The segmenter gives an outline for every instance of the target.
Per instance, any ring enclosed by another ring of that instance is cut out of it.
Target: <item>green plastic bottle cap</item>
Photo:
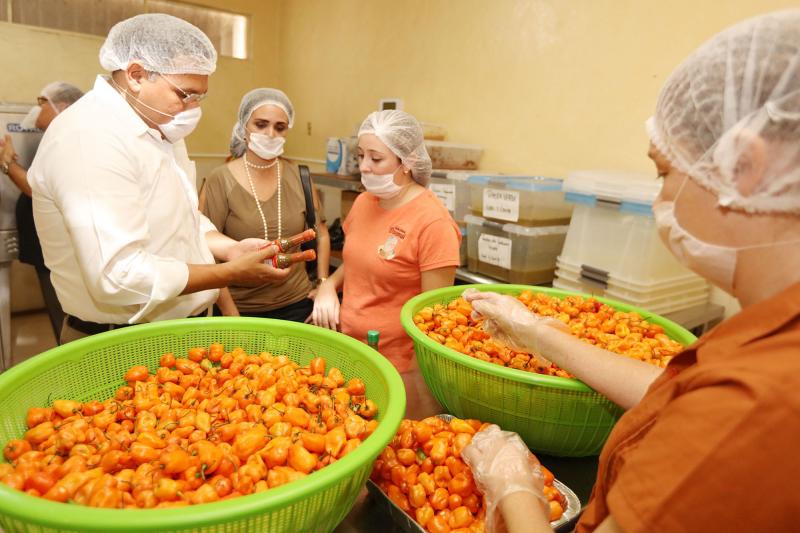
[[[379,331],[375,330],[369,330],[367,333],[367,341],[369,345],[376,345],[379,341]]]

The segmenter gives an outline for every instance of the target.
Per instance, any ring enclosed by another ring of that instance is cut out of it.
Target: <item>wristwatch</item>
[[[11,164],[4,161],[1,163],[0,164],[0,171],[7,175],[9,174],[9,169],[10,165]]]
[[[328,279],[328,277],[321,277],[317,279],[317,282],[316,286],[318,287]]]

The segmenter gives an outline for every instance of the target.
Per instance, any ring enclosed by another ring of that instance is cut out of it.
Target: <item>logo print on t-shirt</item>
[[[406,235],[406,232],[401,227],[397,226],[391,226],[389,232],[391,234],[395,236],[400,239],[404,239]]]
[[[395,256],[395,248],[399,241],[395,235],[389,235],[386,240],[384,244],[378,247],[378,253],[381,258],[389,260],[393,259]]]
[[[404,230],[398,226],[391,226],[389,230],[390,235],[387,238],[384,244],[378,247],[378,253],[381,258],[389,260],[393,259],[396,256],[395,249],[399,242],[405,238],[406,234],[405,230]]]

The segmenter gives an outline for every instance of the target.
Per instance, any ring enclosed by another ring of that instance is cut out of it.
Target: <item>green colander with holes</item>
[[[543,375],[509,368],[470,357],[440,344],[431,339],[414,324],[412,317],[425,307],[448,303],[457,298],[468,288],[514,295],[526,290],[561,298],[579,293],[536,286],[498,284],[494,285],[464,285],[444,288],[422,293],[407,302],[401,312],[401,323],[413,341],[419,366],[426,383],[445,411],[461,418],[473,418],[497,424],[503,429],[518,432],[528,446],[536,452],[559,456],[589,456],[598,454],[617,420],[623,412],[621,408],[577,379]],[[672,321],[636,307],[607,298],[595,298],[616,309],[627,312],[635,311],[652,323],[662,326],[666,335],[686,346],[697,340],[692,334]]]
[[[218,502],[173,509],[100,509],[54,502],[34,497],[0,484],[0,527],[6,532],[151,532],[155,531],[194,532],[325,532],[333,530],[351,509],[371,470],[374,460],[395,435],[405,411],[405,393],[401,377],[387,360],[367,345],[341,334],[317,327],[285,321],[254,318],[212,317],[167,321],[125,328],[89,337],[52,349],[0,374],[0,446],[24,433],[27,408],[35,406],[46,406],[57,398],[84,401],[109,398],[124,381],[122,377],[130,366],[143,364],[156,371],[162,353],[185,354],[190,347],[222,343],[228,351],[238,346],[250,353],[265,351],[287,356],[302,366],[315,357],[325,357],[328,367],[339,367],[346,379],[360,377],[366,385],[366,393],[378,406],[379,427],[357,449],[338,461],[302,479],[261,493]]]

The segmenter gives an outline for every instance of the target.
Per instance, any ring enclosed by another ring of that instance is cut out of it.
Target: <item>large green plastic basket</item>
[[[65,398],[83,400],[109,398],[123,382],[122,377],[129,366],[145,363],[153,372],[157,367],[160,355],[166,352],[185,354],[188,348],[222,342],[228,350],[240,346],[250,353],[265,351],[286,355],[302,366],[315,356],[326,357],[328,367],[338,367],[347,379],[358,376],[365,382],[367,394],[378,405],[380,425],[356,450],[339,461],[303,479],[261,493],[213,503],[174,509],[148,510],[112,510],[57,503],[33,497],[0,484],[0,526],[7,532],[152,532],[156,531],[267,532],[331,531],[348,513],[371,470],[374,460],[394,436],[405,411],[405,393],[401,377],[385,358],[361,342],[322,328],[276,320],[220,317],[176,320],[125,328],[79,340],[46,352],[0,375],[0,446],[24,433],[27,408],[34,406],[45,406],[55,399]]]
[[[437,343],[425,335],[413,322],[413,316],[423,307],[448,303],[459,296],[467,288],[518,295],[522,290],[530,290],[561,298],[574,294],[568,291],[532,286],[498,284],[448,287],[420,294],[407,302],[401,311],[401,323],[414,342],[418,362],[426,383],[445,411],[462,418],[474,418],[498,424],[501,428],[519,433],[528,446],[535,451],[551,455],[579,457],[598,454],[622,411],[620,407],[578,380],[520,371],[470,357]],[[687,346],[696,340],[693,335],[673,322],[638,308],[605,298],[596,299],[622,311],[636,311],[649,321],[662,326],[669,337]]]

